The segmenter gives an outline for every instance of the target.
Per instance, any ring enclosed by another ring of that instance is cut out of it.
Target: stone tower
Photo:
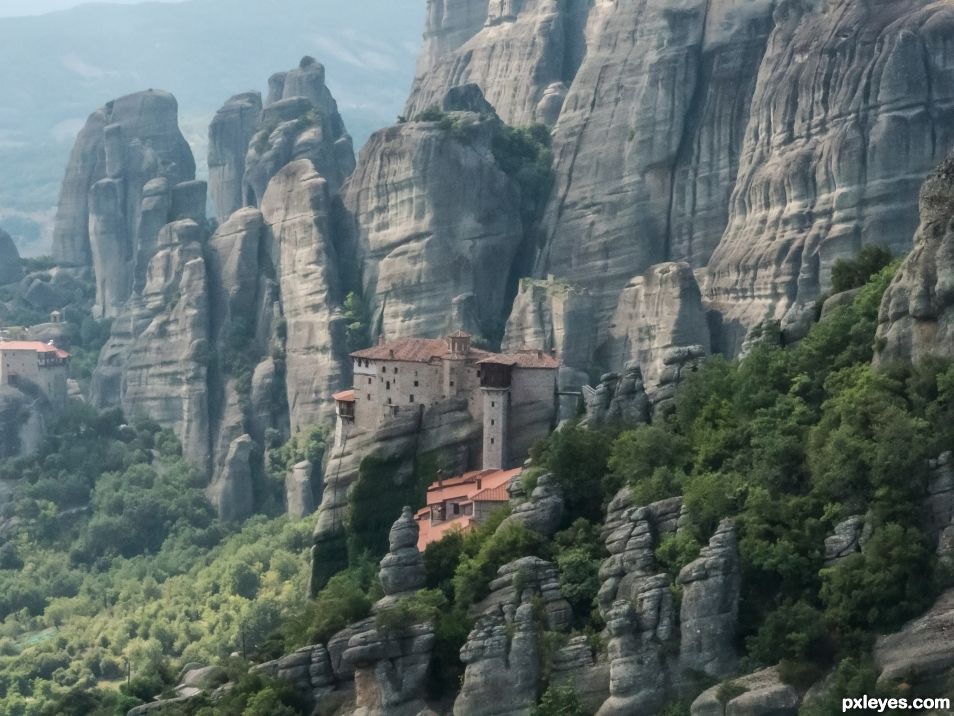
[[[479,362],[481,389],[483,397],[483,469],[502,469],[507,466],[508,456],[507,444],[509,411],[511,394],[511,375],[513,364],[501,358],[491,358]]]

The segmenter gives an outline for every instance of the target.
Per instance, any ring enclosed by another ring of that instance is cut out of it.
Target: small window
[[[367,394],[367,400],[370,401],[371,399],[371,394]]]
[[[372,379],[370,378],[368,378],[368,384],[371,385],[372,383]]]
[[[387,402],[389,406],[390,405],[392,404],[392,399],[389,397]]]
[[[491,406],[492,408],[495,407],[495,401],[492,401]]]
[[[460,507],[458,503],[453,503],[453,514],[458,515],[460,514]]]
[[[492,437],[490,440],[490,444],[493,445],[495,444],[495,438]]]
[[[382,373],[386,373],[386,366],[382,366]]]
[[[391,384],[390,380],[389,382],[388,380],[386,383],[386,389],[389,390],[390,390]]]
[[[419,387],[419,381],[415,380],[414,383],[414,387]]]
[[[414,394],[410,394],[409,397],[409,401],[410,403],[414,403],[415,402],[415,398]]]
[[[481,376],[481,371],[478,369],[476,372],[477,377],[480,378]]]
[[[396,367],[394,367],[393,372],[395,374],[399,373],[398,372],[398,368]]]
[[[490,423],[492,427],[493,426],[495,425],[495,420],[493,419],[491,419]]]
[[[451,386],[449,387],[454,387],[455,383],[454,381],[450,381],[449,385]]]

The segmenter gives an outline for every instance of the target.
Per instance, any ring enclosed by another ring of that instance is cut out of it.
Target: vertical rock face
[[[736,653],[733,645],[736,632],[741,576],[735,525],[729,520],[723,520],[707,546],[703,548],[698,558],[681,570],[677,581],[684,589],[680,614],[681,638],[679,663],[683,672],[696,672],[719,678],[730,676],[736,664]]]
[[[262,204],[262,212],[272,232],[272,262],[276,271],[286,332],[287,398],[292,431],[329,419],[334,413],[332,394],[350,380],[350,361],[345,341],[344,320],[340,308],[343,299],[338,258],[333,242],[330,215],[332,203],[328,184],[309,159],[294,161],[280,171],[270,183]]]
[[[954,359],[954,228],[950,225],[954,215],[954,157],[950,157],[925,181],[920,194],[920,225],[914,237],[914,249],[907,257],[884,295],[880,310],[876,346],[876,363],[897,360],[918,362],[930,356]]]
[[[250,436],[244,435],[232,442],[227,455],[218,470],[207,492],[210,500],[217,508],[221,520],[226,521],[241,520],[251,515],[254,509],[252,483],[251,452],[254,444]]]
[[[425,587],[425,575],[423,557],[417,547],[419,529],[410,507],[405,507],[400,518],[393,524],[389,534],[389,553],[381,560],[379,577],[385,596],[392,597],[413,592]]]
[[[285,481],[286,499],[286,513],[293,519],[300,519],[313,513],[315,508],[313,489],[311,482],[311,474],[313,470],[313,464],[307,460],[295,465],[286,477]]]
[[[461,661],[466,665],[460,692],[454,704],[454,716],[514,716],[527,713],[537,701],[542,665],[539,641],[543,630],[565,630],[570,623],[571,611],[569,605],[561,595],[556,570],[552,564],[538,558],[528,557],[504,565],[498,571],[498,578],[490,583],[491,594],[476,607],[482,612],[461,651]],[[540,614],[535,615],[533,603],[537,599],[541,605]]]
[[[603,374],[597,387],[584,386],[582,391],[586,414],[584,423],[591,431],[610,426],[633,426],[648,423],[651,413],[651,404],[645,390],[641,370],[637,362],[628,362],[622,375],[614,373]]]
[[[19,281],[23,275],[20,256],[13,239],[4,231],[0,228],[0,285],[12,283]]]
[[[606,346],[606,363],[612,367],[622,366],[630,360],[639,364],[647,391],[652,395],[660,385],[674,383],[674,376],[669,368],[677,362],[672,358],[683,352],[691,353],[697,359],[709,354],[710,340],[707,316],[691,267],[686,263],[667,263],[654,266],[643,275],[635,277],[622,291],[609,328],[610,339]]]
[[[353,632],[342,659],[354,668],[356,703],[355,716],[415,716],[425,710],[423,693],[435,639],[434,623],[403,624],[391,631],[376,627],[374,618],[353,626]],[[405,507],[400,518],[393,525],[389,533],[390,550],[380,563],[379,577],[385,596],[374,605],[373,610],[379,614],[393,607],[400,598],[410,596],[425,585],[423,557],[416,547],[419,530],[410,508]]]
[[[93,402],[99,406],[120,405],[128,415],[148,415],[164,426],[174,427],[183,444],[184,456],[207,471],[210,467],[209,453],[210,427],[208,404],[209,325],[210,321],[208,280],[203,252],[204,230],[192,220],[183,220],[166,225],[159,233],[157,250],[148,265],[144,289],[129,300],[123,312],[114,320],[111,337],[104,348],[93,381]]]
[[[554,134],[556,183],[544,223],[545,244],[537,265],[538,275],[553,273],[579,283],[593,294],[600,326],[600,339],[605,338],[608,319],[627,280],[654,264],[670,258],[670,214],[676,168],[682,147],[695,139],[689,134],[700,97],[706,97],[702,69],[708,2],[704,0],[681,2],[678,7],[656,0],[642,0],[626,3],[594,3],[585,28],[586,54],[570,88]],[[713,183],[727,177],[708,176]]]
[[[439,337],[459,328],[448,325],[454,298],[471,293],[475,318],[484,336],[499,335],[504,321],[509,276],[523,240],[519,188],[499,166],[492,152],[492,142],[499,120],[464,112],[451,112],[452,129],[439,122],[409,122],[375,133],[361,154],[359,165],[344,191],[344,203],[352,215],[363,262],[365,298],[373,312],[373,332],[391,339],[407,336]]]
[[[863,244],[885,244],[897,251],[906,251],[916,224],[916,191],[926,173],[951,148],[954,106],[954,59],[948,41],[954,31],[954,12],[947,3],[916,0],[871,3],[854,0],[833,0],[822,3],[780,2],[753,99],[726,231],[709,264],[705,296],[723,313],[727,331],[721,342],[730,352],[738,348],[744,331],[766,318],[796,320],[801,306],[809,305],[828,286],[831,267],[836,259],[853,255]]]
[[[244,205],[260,206],[270,180],[287,164],[302,159],[309,159],[329,184],[332,192],[336,192],[355,168],[353,145],[338,111],[337,104],[325,84],[325,68],[312,58],[304,57],[297,69],[274,75],[269,80],[269,96],[257,130],[251,140],[245,163]]]
[[[560,387],[574,389],[586,382],[588,371],[593,364],[596,338],[593,305],[589,292],[558,280],[537,280],[526,278],[519,282],[518,292],[509,315],[501,348],[504,353],[531,348],[553,353],[561,359]]]
[[[234,212],[243,206],[243,185],[248,147],[260,124],[262,109],[262,98],[259,92],[248,92],[231,97],[215,116],[209,128],[208,166],[209,170],[209,191],[218,221],[223,222]]]
[[[448,88],[470,82],[476,83],[504,121],[516,126],[540,122],[552,125],[556,121],[566,93],[566,88],[578,65],[582,46],[582,25],[577,8],[584,3],[553,0],[494,0],[482,3],[450,1],[431,3],[427,33],[435,37],[425,48],[405,114],[411,118],[428,107],[438,105]],[[475,21],[480,5],[487,8],[482,23]],[[475,26],[480,28],[460,44],[455,43]],[[458,29],[457,21],[469,27]]]
[[[151,89],[115,100],[91,115],[76,141],[66,172],[54,227],[53,255],[58,263],[87,266],[96,261],[98,288],[108,286],[114,297],[108,308],[112,309],[128,296],[130,265],[136,263],[141,241],[154,240],[154,236],[142,236],[139,231],[140,207],[146,184],[160,177],[165,178],[170,186],[195,179],[195,161],[177,123],[178,107],[174,96]],[[106,308],[98,293],[98,306]],[[147,255],[139,264],[149,263]]]

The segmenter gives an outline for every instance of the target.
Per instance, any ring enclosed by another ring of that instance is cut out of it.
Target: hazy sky
[[[91,0],[0,0],[0,17],[30,15],[36,15],[70,8],[82,4],[87,4]],[[106,0],[110,4],[137,4],[145,0]],[[164,2],[180,2],[184,0],[160,0]]]

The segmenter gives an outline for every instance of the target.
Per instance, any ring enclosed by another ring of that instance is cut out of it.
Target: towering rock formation
[[[735,525],[725,518],[697,559],[680,570],[677,582],[684,587],[680,615],[681,638],[680,651],[680,666],[684,672],[701,672],[713,677],[726,677],[734,671],[737,656],[733,644],[737,627],[741,572]]]
[[[23,275],[20,256],[12,237],[0,228],[0,285],[9,284],[19,281]]]
[[[710,348],[708,319],[691,267],[686,263],[664,263],[652,267],[643,275],[635,277],[622,291],[609,328],[610,338],[606,346],[605,363],[613,367],[625,365],[629,361],[635,361],[642,368],[642,375],[647,392],[653,396],[661,386],[673,386],[663,397],[671,397],[681,363],[708,355]]]
[[[429,106],[438,106],[448,87],[471,82],[476,83],[504,121],[512,125],[524,125],[539,122],[550,125],[556,122],[570,81],[582,57],[585,3],[580,0],[565,2],[557,0],[494,0],[490,2],[463,2],[451,0],[433,0],[429,6],[426,44],[405,113],[411,119]]]
[[[574,390],[587,382],[589,369],[593,366],[596,335],[592,300],[588,291],[576,287],[569,283],[555,279],[539,280],[525,278],[520,280],[517,294],[510,312],[501,346],[503,353],[524,349],[534,349],[554,353],[561,361],[559,384],[561,389]],[[568,411],[575,409],[573,404]]]
[[[222,223],[234,212],[244,205],[243,187],[248,147],[261,122],[262,108],[262,98],[259,92],[246,92],[230,98],[215,116],[209,128],[208,166],[209,170],[209,191],[218,221]]]
[[[308,158],[288,164],[272,180],[262,202],[262,212],[272,232],[272,262],[276,271],[285,323],[285,338],[287,397],[292,431],[329,419],[335,410],[331,395],[350,381],[350,362],[346,346],[344,318],[340,309],[344,296],[336,250],[333,242],[330,216],[332,201],[329,184]]]
[[[755,72],[772,3],[713,2],[702,0],[680,3],[678,9],[667,3],[644,0],[630,3],[597,3],[592,6],[586,27],[586,54],[571,86],[553,137],[557,179],[545,222],[545,244],[538,261],[538,272],[571,278],[593,292],[600,324],[600,339],[605,338],[609,318],[627,281],[653,264],[675,258],[702,260],[724,221],[719,206],[731,190],[734,164],[747,114],[746,98]],[[733,100],[718,99],[723,87],[731,81]],[[697,213],[709,214],[697,229],[692,217]],[[672,227],[681,233],[679,246],[673,246]],[[677,173],[680,201],[676,201]]]
[[[274,75],[269,79],[269,95],[257,130],[251,139],[245,163],[244,188],[244,205],[260,206],[270,180],[287,164],[302,159],[309,159],[335,194],[355,168],[353,144],[339,113],[336,102],[325,84],[325,68],[311,57],[304,57],[296,69]]]
[[[876,361],[881,363],[895,360],[920,361],[930,356],[954,358],[954,226],[954,156],[947,159],[924,183],[920,196],[920,225],[914,237],[914,249],[907,257],[884,295],[880,311],[876,347]]]
[[[719,344],[730,353],[739,347],[745,330],[768,318],[791,321],[827,287],[834,260],[855,254],[863,244],[884,244],[899,252],[907,251],[916,223],[916,191],[930,169],[954,143],[954,57],[948,49],[954,30],[954,11],[948,3],[911,0],[872,3],[855,0],[832,0],[821,3],[786,2],[779,5],[767,53],[759,72],[726,231],[709,264],[705,296],[722,313],[725,331]]]
[[[97,312],[114,317],[130,294],[134,275],[140,278],[151,257],[159,227],[151,219],[156,203],[171,202],[168,193],[178,185],[195,179],[195,161],[177,123],[178,104],[172,95],[154,89],[116,99],[92,114],[77,139],[66,171],[54,228],[53,255],[62,264],[94,267],[97,281]]]
[[[175,430],[183,444],[184,456],[207,471],[211,467],[209,452],[208,369],[210,353],[209,332],[210,314],[207,269],[203,253],[204,229],[190,218],[167,224],[159,233],[155,255],[147,266],[145,286],[134,295],[113,323],[111,338],[103,350],[93,381],[93,402],[99,406],[120,405],[128,415],[146,415]]]
[[[358,167],[344,191],[344,203],[352,216],[363,265],[364,295],[372,310],[372,333],[391,339],[408,336],[433,337],[447,335],[461,326],[448,324],[464,312],[485,337],[499,337],[504,322],[511,272],[524,239],[519,189],[515,181],[504,172],[493,153],[493,140],[500,127],[498,118],[452,110],[444,121],[412,121],[375,133],[361,153]],[[465,310],[450,311],[455,298],[468,296]]]

